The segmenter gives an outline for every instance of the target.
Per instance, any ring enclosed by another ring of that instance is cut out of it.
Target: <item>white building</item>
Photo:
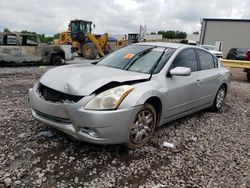
[[[207,18],[203,18],[201,24],[200,44],[212,45],[216,45],[222,51],[224,56],[226,55],[231,48],[250,48],[250,39],[249,35],[250,31],[250,19],[221,19]]]

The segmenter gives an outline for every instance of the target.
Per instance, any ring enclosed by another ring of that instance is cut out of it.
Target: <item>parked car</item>
[[[230,49],[228,53],[226,58],[231,60],[235,60],[250,61],[250,48],[234,48]],[[250,68],[245,67],[244,70],[245,73],[246,71],[247,80],[250,81]],[[242,65],[238,64],[241,65],[238,67],[242,67]]]
[[[231,75],[230,71],[221,65],[219,60],[213,55],[207,51],[197,47],[182,44],[162,43],[156,43],[138,43],[127,46],[114,52],[97,62],[90,64],[83,64],[63,66],[52,69],[46,72],[34,86],[29,91],[29,102],[33,116],[40,121],[66,133],[79,140],[99,144],[118,144],[125,143],[129,148],[134,149],[143,146],[151,137],[156,127],[181,117],[201,110],[206,108],[210,108],[216,111],[222,107],[229,85]]]
[[[0,64],[19,63],[27,63],[32,62],[59,65],[67,61],[74,59],[72,48],[70,45],[55,46],[51,45],[43,45],[41,44],[38,36],[33,34],[21,33],[13,33],[7,32],[5,33],[0,33]]]
[[[226,59],[239,60],[250,60],[250,48],[233,48],[231,49],[230,49],[226,57]]]
[[[213,54],[218,58],[223,58],[223,56],[222,52],[217,50],[216,46],[210,45],[200,45],[198,46],[207,50],[211,53]]]

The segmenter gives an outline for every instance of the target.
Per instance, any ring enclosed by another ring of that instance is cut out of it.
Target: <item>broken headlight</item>
[[[126,96],[134,89],[132,86],[128,85],[122,85],[124,86],[120,86],[110,89],[109,89],[97,95],[86,104],[85,109],[90,110],[108,110],[117,109]]]

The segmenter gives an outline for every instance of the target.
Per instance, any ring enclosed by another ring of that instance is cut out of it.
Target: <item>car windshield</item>
[[[239,54],[245,54],[247,51],[247,49],[243,48],[238,48],[237,51]]]
[[[158,73],[164,66],[166,62],[172,54],[174,51],[173,49],[161,47],[142,45],[132,45],[125,47],[114,52],[106,57],[100,61],[99,61],[97,65],[101,65],[115,68],[120,69],[138,72],[145,73]]]
[[[217,46],[200,46],[203,48],[207,50],[217,50],[216,47]]]

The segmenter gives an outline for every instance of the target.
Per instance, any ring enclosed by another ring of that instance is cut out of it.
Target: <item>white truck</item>
[[[0,64],[19,63],[37,63],[57,65],[63,64],[65,61],[69,61],[74,59],[73,52],[71,45],[63,45],[59,46],[49,45],[42,45],[40,41],[38,36],[34,34],[30,34],[13,32],[5,32],[0,34]]]

